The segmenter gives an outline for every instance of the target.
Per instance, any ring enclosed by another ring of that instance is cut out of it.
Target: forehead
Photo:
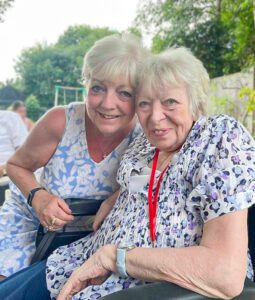
[[[111,82],[124,84],[135,87],[136,85],[136,76],[133,69],[128,67],[129,66],[124,63],[116,64],[116,61],[115,64],[107,63],[104,64],[97,68],[95,68],[91,74],[91,78],[96,78],[97,80],[104,81],[109,81]]]
[[[146,85],[143,85],[141,89],[138,92],[137,97],[138,99],[142,98],[151,99],[151,100],[156,99],[164,100],[171,97],[172,98],[182,99],[183,98],[187,98],[187,90],[185,85],[184,84],[179,86],[169,85],[162,85],[158,87],[154,87],[150,86],[151,87],[146,87]]]
[[[104,84],[106,85],[123,86],[127,87],[132,88],[130,83],[127,79],[122,77],[117,77],[119,78],[111,78],[106,80],[104,79],[96,78],[92,78],[90,82],[91,84],[96,83]]]

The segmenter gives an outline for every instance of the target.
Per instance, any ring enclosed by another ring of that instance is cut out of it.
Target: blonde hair
[[[138,81],[139,79],[138,92],[144,85],[148,91],[156,91],[168,86],[180,86],[184,84],[186,86],[188,94],[190,110],[195,121],[199,116],[204,113],[205,108],[205,104],[208,99],[209,91],[209,85],[210,81],[209,76],[201,61],[196,58],[187,48],[181,47],[179,48],[171,48],[159,54],[151,54],[144,62],[139,74]]]
[[[110,80],[114,81],[119,78],[127,80],[134,89],[137,85],[137,69],[146,51],[143,47],[139,38],[132,34],[115,34],[103,38],[97,41],[91,49],[85,54],[82,75],[84,84],[87,86],[91,78],[95,78],[99,80]]]

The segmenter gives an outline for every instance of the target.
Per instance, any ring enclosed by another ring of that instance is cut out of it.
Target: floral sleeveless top
[[[118,185],[116,181],[116,176],[120,161],[123,154],[131,142],[141,131],[138,123],[133,130],[127,136],[105,159],[98,163],[92,160],[89,154],[86,138],[85,117],[85,103],[78,102],[76,103],[70,103],[66,108],[66,127],[62,138],[55,152],[43,170],[41,176],[40,181],[43,186],[52,193],[63,198],[92,198],[97,200],[107,198],[118,189]]]

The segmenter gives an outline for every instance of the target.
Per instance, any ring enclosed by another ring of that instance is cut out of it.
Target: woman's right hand
[[[66,224],[73,220],[74,218],[70,209],[63,199],[51,194],[44,190],[39,190],[36,194],[32,202],[32,205],[42,225],[50,230],[56,230],[62,228]]]

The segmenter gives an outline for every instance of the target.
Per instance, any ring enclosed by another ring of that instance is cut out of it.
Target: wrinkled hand
[[[110,212],[115,203],[117,199],[119,194],[119,190],[117,191],[102,203],[97,213],[96,214],[93,224],[93,231],[97,231],[103,222],[104,220]]]
[[[74,218],[70,209],[63,199],[53,195],[43,190],[41,190],[36,193],[34,198],[32,202],[32,205],[35,210],[40,222],[43,226],[52,230],[56,230],[63,227],[66,224],[74,219]]]
[[[71,299],[72,296],[85,288],[90,285],[100,285],[110,276],[111,272],[115,272],[116,252],[116,245],[105,245],[96,251],[94,255],[93,255],[80,267],[75,270],[61,290],[57,300],[62,300]]]

